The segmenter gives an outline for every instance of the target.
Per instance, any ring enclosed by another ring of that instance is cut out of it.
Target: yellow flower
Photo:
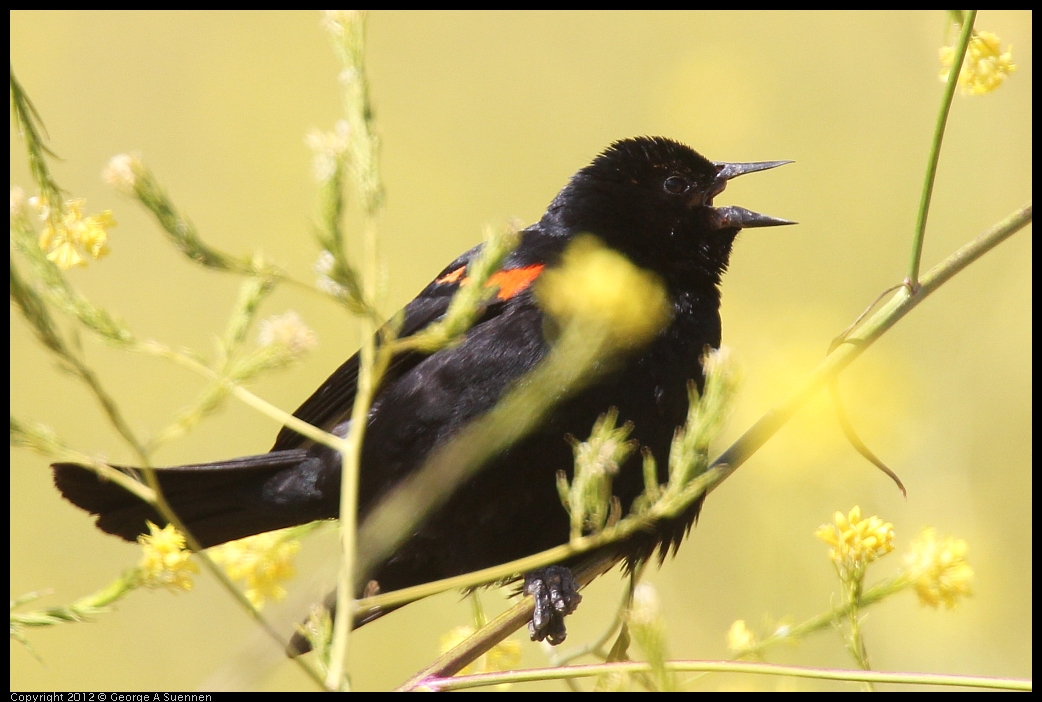
[[[64,271],[76,266],[86,265],[86,255],[96,260],[108,254],[107,230],[117,225],[110,210],[105,210],[96,215],[84,217],[82,211],[85,199],[74,199],[66,201],[60,218],[52,215],[49,205],[38,198],[31,198],[30,203],[37,207],[41,218],[46,222],[39,238],[39,245],[47,254],[47,258]]]
[[[971,582],[973,575],[973,570],[966,560],[967,545],[964,540],[946,537],[939,542],[935,530],[927,527],[913,543],[910,551],[904,558],[914,579],[914,585],[921,604],[936,607],[943,603],[948,609],[953,609],[961,598],[972,594]]]
[[[506,639],[489,650],[487,654],[487,672],[505,671],[515,669],[520,665],[521,653],[521,647],[518,641],[510,639]]]
[[[282,600],[287,594],[282,584],[296,575],[292,559],[299,549],[299,541],[288,537],[287,530],[279,530],[249,537],[224,544],[211,550],[211,559],[222,564],[231,579],[243,582],[245,586],[244,594],[255,608],[260,609],[266,600]]]
[[[551,316],[561,323],[573,322],[596,325],[609,332],[615,343],[622,348],[632,348],[644,344],[668,323],[671,311],[662,283],[654,273],[637,268],[624,256],[604,246],[592,235],[580,235],[566,249],[561,267],[546,272],[540,278],[536,292],[539,303]]]
[[[109,249],[107,245],[107,229],[114,227],[116,224],[111,211],[107,210],[83,220],[79,229],[79,242],[95,260],[109,253]]]
[[[185,537],[172,525],[161,528],[149,521],[147,524],[151,534],[138,536],[138,542],[143,548],[143,557],[139,565],[145,586],[152,588],[165,587],[175,591],[181,590],[190,591],[193,585],[191,574],[199,572],[197,564],[190,560],[192,553],[185,549]]]
[[[852,570],[880,558],[893,550],[894,533],[892,524],[873,516],[862,520],[860,506],[854,506],[847,516],[836,511],[833,525],[823,525],[815,532],[816,536],[831,546],[829,553],[830,557],[841,569]]]
[[[487,652],[462,669],[458,674],[463,675],[506,671],[515,669],[520,665],[521,649],[519,641],[506,639],[494,646]],[[467,625],[453,628],[440,638],[440,652],[445,653],[464,641],[477,630],[472,626]],[[502,690],[508,688],[510,684],[503,684],[496,687]]]
[[[999,38],[991,32],[974,32],[969,42],[959,78],[960,91],[965,95],[982,95],[993,91],[999,87],[1009,75],[1016,71],[1016,65],[1012,63],[1012,49],[1010,45],[1005,52],[1001,51]],[[955,55],[955,47],[943,47],[940,51],[940,58],[943,68],[939,76],[942,83],[947,81]]]
[[[52,249],[46,257],[62,270],[67,270],[74,267],[81,266],[85,266],[86,262],[76,249],[75,245],[71,242],[66,240]]]
[[[757,643],[755,635],[747,626],[744,620],[736,620],[731,626],[728,632],[727,637],[728,647],[732,652],[740,655]]]

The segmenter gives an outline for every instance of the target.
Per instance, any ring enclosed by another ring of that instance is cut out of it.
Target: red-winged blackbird
[[[594,382],[553,408],[545,420],[510,448],[491,459],[426,518],[394,553],[367,575],[385,592],[461,574],[513,560],[568,542],[570,520],[560,501],[554,475],[573,464],[573,450],[565,435],[587,436],[598,416],[615,406],[620,422],[633,422],[633,437],[656,457],[662,482],[673,432],[686,419],[689,378],[702,388],[701,358],[705,348],[720,344],[719,285],[737,233],[742,228],[791,224],[737,207],[713,207],[713,200],[733,177],[782,165],[785,161],[739,164],[712,162],[682,144],[667,139],[640,137],[616,142],[570,180],[537,223],[522,231],[520,243],[495,276],[500,288],[461,343],[427,355],[415,351],[396,357],[374,399],[362,453],[358,511],[360,523],[378,500],[422,465],[428,455],[494,406],[507,389],[548,354],[545,320],[531,285],[544,270],[556,266],[567,244],[579,233],[589,233],[661,279],[672,307],[672,320],[649,344],[632,352]],[[341,465],[338,454],[284,427],[269,453],[206,464],[156,469],[164,496],[203,547],[271,530],[339,515]],[[97,527],[131,541],[147,531],[146,520],[164,523],[151,506],[75,463],[54,465],[55,483],[66,499],[98,516]],[[342,436],[346,433],[355,393],[359,359],[353,355],[294,413],[298,418]],[[539,593],[533,636],[556,642],[564,638],[563,618],[579,599],[564,568],[553,568],[528,575],[525,590]],[[479,246],[450,263],[406,308],[401,335],[410,335],[442,317]],[[701,499],[676,520],[618,546],[631,564],[677,547],[699,513]],[[633,454],[614,477],[613,490],[625,511],[644,488],[639,455]]]

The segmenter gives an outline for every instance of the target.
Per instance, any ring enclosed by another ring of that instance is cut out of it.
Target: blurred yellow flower
[[[47,258],[64,271],[77,266],[86,266],[88,256],[96,260],[110,253],[107,243],[107,230],[117,225],[109,209],[95,215],[84,217],[82,211],[85,199],[67,200],[60,218],[52,216],[50,205],[40,198],[30,198],[29,203],[36,208],[40,217],[45,223],[44,228],[39,238],[39,245],[47,254]]]
[[[905,556],[905,562],[914,581],[914,585],[921,604],[936,607],[943,603],[947,609],[953,609],[961,598],[972,594],[971,585],[973,570],[966,560],[967,545],[964,540],[947,537],[939,541],[935,530],[927,527],[912,544],[910,552]]]
[[[728,649],[734,653],[740,655],[757,643],[754,633],[747,626],[744,620],[736,620],[731,626],[727,635],[727,641]]]
[[[567,247],[560,267],[546,272],[541,276],[536,291],[537,297],[544,310],[561,324],[576,323],[597,325],[608,332],[618,348],[632,348],[644,344],[667,324],[672,313],[662,283],[655,274],[636,267],[624,256],[603,245],[592,235],[580,235]]]
[[[172,525],[161,528],[150,521],[146,523],[151,533],[138,536],[138,543],[142,546],[143,556],[139,566],[145,586],[151,588],[166,587],[174,591],[182,590],[189,591],[193,586],[191,575],[199,572],[197,564],[190,560],[192,553],[185,548],[185,536]]]
[[[515,669],[519,666],[521,657],[521,649],[519,641],[506,639],[494,646],[487,652],[461,670],[458,674],[463,675],[506,671]],[[445,653],[464,641],[477,630],[472,626],[467,625],[455,627],[440,637],[440,652]],[[508,688],[509,684],[496,686],[500,689]]]
[[[1016,65],[1012,63],[1012,49],[1010,45],[1005,52],[1001,51],[999,38],[991,32],[982,31],[974,33],[969,42],[959,78],[960,91],[965,95],[982,95],[996,90],[1010,74],[1016,70]],[[946,46],[940,49],[940,58],[943,68],[939,75],[941,82],[947,82],[955,55],[955,47]]]
[[[893,550],[894,533],[892,524],[873,516],[862,520],[860,506],[854,506],[846,516],[837,511],[834,516],[834,524],[821,525],[814,534],[832,547],[829,552],[830,557],[839,568],[851,571],[885,555]]]
[[[299,551],[300,543],[286,534],[290,530],[281,530],[261,534],[230,542],[214,548],[209,553],[215,562],[222,564],[231,579],[243,582],[245,586],[244,594],[255,608],[260,609],[267,599],[282,600],[287,594],[282,584],[296,575],[292,557]]]

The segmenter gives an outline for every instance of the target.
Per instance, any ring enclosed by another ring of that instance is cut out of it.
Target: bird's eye
[[[677,176],[671,176],[665,180],[663,186],[667,193],[677,195],[682,194],[690,188],[689,184],[683,177]]]

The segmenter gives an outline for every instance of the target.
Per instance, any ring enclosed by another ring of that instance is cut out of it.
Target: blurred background
[[[742,233],[723,286],[724,338],[743,366],[743,393],[724,440],[733,439],[807,376],[835,337],[883,290],[905,278],[928,148],[942,89],[938,51],[947,39],[944,13],[531,13],[374,13],[369,20],[369,67],[388,199],[380,225],[386,312],[397,310],[458,254],[479,241],[483,224],[536,220],[567,178],[615,139],[644,134],[674,137],[715,160],[794,159],[795,165],[734,182],[717,201],[799,221],[801,226]],[[847,411],[865,442],[905,480],[908,499],[847,444],[823,395],[708,498],[701,520],[675,559],[648,573],[661,598],[673,658],[726,658],[726,631],[739,618],[761,635],[821,612],[839,598],[838,582],[815,528],[855,505],[895,524],[897,551],[870,567],[868,583],[893,575],[910,541],[927,525],[968,541],[976,594],[953,612],[923,608],[909,592],[869,610],[863,631],[875,669],[1027,677],[1032,674],[1031,230],[1029,226],[950,282],[866,353],[840,380]],[[315,13],[105,13],[11,12],[11,62],[49,130],[57,181],[93,211],[114,210],[110,257],[69,277],[85,294],[121,317],[143,337],[210,354],[241,281],[193,266],[171,248],[143,210],[105,186],[99,174],[112,155],[136,150],[209,243],[236,254],[256,251],[308,281],[318,251],[309,231],[316,195],[304,136],[313,128],[330,129],[342,113],[335,58]],[[202,575],[191,593],[140,591],[94,622],[30,631],[33,650],[11,643],[12,690],[313,689],[217,584]],[[976,23],[1013,47],[1017,72],[994,95],[954,100],[922,261],[924,270],[1032,197],[1032,14],[982,11]],[[38,606],[70,602],[102,587],[139,559],[139,548],[102,534],[54,490],[44,457],[11,450],[11,596],[50,588]],[[77,449],[122,463],[132,458],[82,386],[59,371],[16,313],[11,318],[11,414],[45,423]],[[469,605],[449,592],[391,614],[353,636],[350,671],[359,690],[394,687],[436,656],[441,634],[470,620]],[[140,435],[155,434],[204,386],[198,377],[154,359],[118,353],[84,334],[85,353]],[[290,411],[358,346],[356,324],[332,303],[282,288],[265,302],[262,317],[294,308],[317,333],[321,345],[304,363],[253,385],[257,394]],[[155,456],[158,465],[198,462],[265,451],[279,427],[232,401],[222,412]],[[264,610],[286,631],[332,580],[332,529],[305,543],[289,600]],[[593,584],[569,624],[569,644],[592,640],[606,625],[623,589],[615,572]],[[771,662],[855,668],[834,631],[768,653]],[[706,689],[848,689],[850,685],[719,675],[697,683]],[[11,183],[32,191],[22,142],[11,128]],[[523,641],[523,665],[545,665],[542,647]],[[481,595],[489,612],[504,607],[501,592]]]

